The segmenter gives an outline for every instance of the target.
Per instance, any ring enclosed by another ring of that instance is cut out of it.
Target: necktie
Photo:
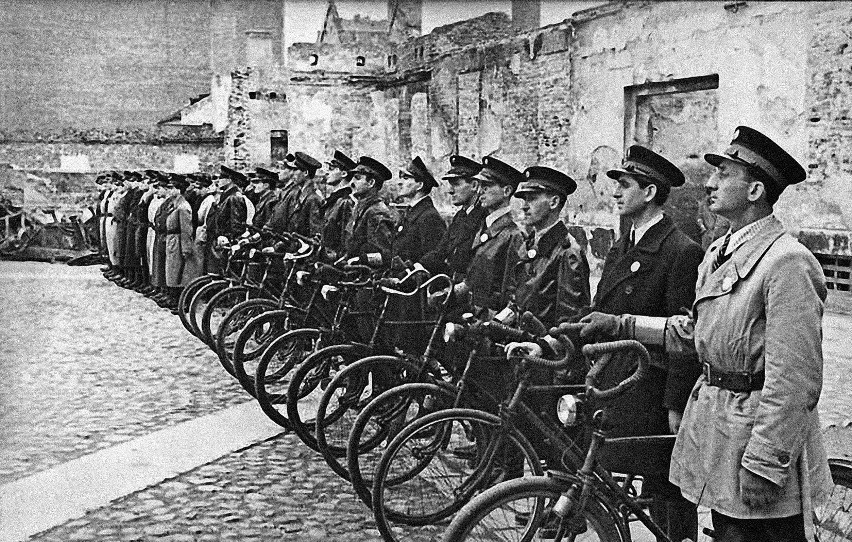
[[[731,237],[731,232],[728,232],[725,237],[716,255],[713,266],[713,272],[717,269],[728,260],[730,256],[729,254],[725,254]]]
[[[632,228],[627,239],[627,249],[628,251],[632,249],[635,245],[635,232]]]

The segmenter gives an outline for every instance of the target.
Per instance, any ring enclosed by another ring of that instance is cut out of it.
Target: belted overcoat
[[[672,456],[670,479],[688,499],[735,518],[778,518],[804,513],[810,518],[809,502],[819,500],[831,486],[816,406],[821,392],[823,363],[821,326],[826,289],[823,272],[814,255],[784,230],[779,220],[771,216],[766,226],[734,250],[730,258],[714,271],[713,264],[723,238],[711,244],[699,269],[693,318],[670,318],[665,341],[667,352],[696,349],[700,361],[720,370],[755,373],[765,370],[765,382],[759,391],[737,392],[709,385],[701,375],[690,396]],[[741,466],[783,487],[783,497],[765,508],[750,508],[743,503],[739,490],[739,471]]]
[[[435,246],[435,243],[441,239],[446,231],[447,227],[443,219],[435,208],[431,197],[427,196],[419,201],[405,213],[397,228],[393,249],[395,255],[399,256],[403,261],[420,262],[424,255]]]

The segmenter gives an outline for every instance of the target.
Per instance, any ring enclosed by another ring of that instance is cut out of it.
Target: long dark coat
[[[559,220],[545,232],[534,246],[524,246],[520,248],[519,261],[513,270],[512,281],[515,302],[521,311],[530,311],[548,328],[554,326],[564,319],[571,319],[578,315],[590,303],[589,266],[584,253],[576,241],[573,241],[563,221]]]
[[[482,227],[475,236],[472,246],[472,256],[465,281],[471,292],[472,303],[477,310],[487,309],[498,311],[504,308],[508,303],[512,272],[519,259],[519,249],[524,243],[523,236],[512,217],[510,212],[496,219],[489,228]]]
[[[322,243],[324,247],[332,253],[332,259],[342,251],[344,231],[353,210],[355,202],[351,196],[351,188],[347,186],[331,193],[324,203],[322,211],[324,216],[324,223],[322,233]]]
[[[135,249],[137,253],[138,262],[142,267],[146,274],[149,267],[148,262],[147,240],[148,224],[148,209],[153,199],[154,195],[154,191],[145,191],[142,195],[137,205],[137,222],[135,236]]]
[[[446,224],[434,206],[431,197],[427,196],[419,201],[407,211],[397,228],[394,244],[394,253],[404,261],[420,262],[425,254],[435,246],[435,242],[443,237],[447,228]]]
[[[275,232],[282,233],[291,231],[291,219],[294,214],[297,200],[301,189],[300,185],[294,180],[289,180],[279,191],[279,196],[273,207],[271,216],[266,225],[270,229]]]
[[[233,240],[246,231],[247,209],[246,201],[241,191],[235,186],[221,194],[219,202],[216,206],[208,215],[208,223],[213,228],[208,227],[208,242],[216,243],[216,237],[223,236]]]
[[[605,313],[653,316],[669,316],[682,313],[691,306],[695,296],[695,284],[698,266],[704,256],[700,246],[679,230],[668,216],[650,228],[633,248],[628,248],[627,234],[615,244],[607,255],[595,299],[594,309]],[[610,409],[610,416],[614,424],[612,436],[625,436],[669,434],[668,409],[683,412],[691,389],[701,371],[695,356],[666,356],[662,350],[651,348],[653,363],[651,377],[620,398]],[[612,361],[603,381],[607,386],[623,378],[635,367],[635,358],[625,356]],[[668,471],[668,453],[656,457],[654,472],[663,473]],[[618,457],[629,456],[631,451],[611,448],[613,461],[619,462]]]
[[[459,210],[454,216],[450,224],[437,246],[422,257],[419,262],[432,273],[444,273],[459,279],[464,278],[468,269],[473,252],[472,247],[476,233],[484,226],[485,210],[477,204],[469,213],[464,209]]]
[[[383,264],[388,265],[392,258],[392,249],[393,231],[395,227],[395,218],[391,211],[378,195],[372,195],[357,202],[345,228],[343,243],[348,257],[360,257],[364,258],[369,254],[379,253],[382,257]]]
[[[261,196],[255,206],[256,208],[252,223],[252,225],[257,228],[264,228],[272,217],[274,208],[279,196],[277,191],[273,190],[268,190]]]
[[[307,180],[300,188],[298,192],[294,194],[289,218],[288,231],[294,232],[304,236],[311,236],[321,233],[323,228],[322,208],[323,204],[323,199],[317,191],[313,182]]]
[[[126,218],[126,222],[124,230],[125,239],[124,243],[123,264],[125,267],[135,269],[141,266],[141,254],[137,245],[136,232],[141,220],[139,206],[139,202],[145,191],[134,187],[129,193],[122,203],[125,208]]]

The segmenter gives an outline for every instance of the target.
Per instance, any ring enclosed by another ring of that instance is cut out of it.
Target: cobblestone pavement
[[[140,295],[107,282],[95,267],[75,267],[29,262],[0,262],[0,485],[103,448],[245,401],[246,394],[222,369],[216,356],[184,330],[177,318]]]

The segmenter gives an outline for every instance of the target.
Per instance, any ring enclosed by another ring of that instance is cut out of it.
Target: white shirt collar
[[[660,222],[663,218],[664,214],[661,212],[654,217],[638,228],[634,224],[631,228],[632,234],[633,232],[634,245],[638,244],[640,240],[647,232],[651,227]]]
[[[488,214],[485,218],[485,224],[486,228],[490,228],[497,219],[510,212],[511,212],[511,207],[507,205],[508,206],[503,207]]]
[[[428,197],[429,197],[428,193],[427,195],[422,196],[419,198],[410,202],[408,205],[408,209],[410,209],[417,205],[420,202]]]

